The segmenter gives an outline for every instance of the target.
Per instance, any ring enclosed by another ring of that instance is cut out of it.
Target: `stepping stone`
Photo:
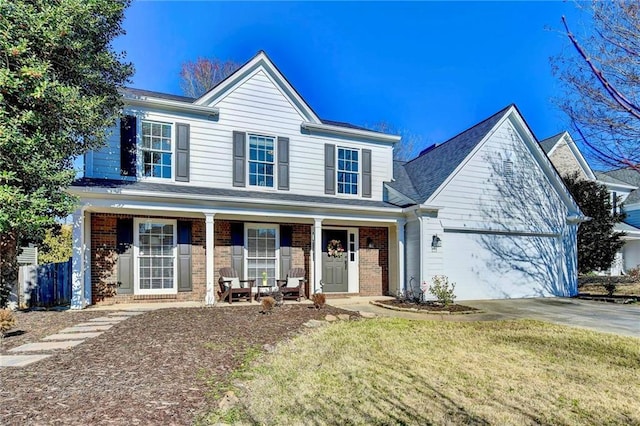
[[[68,333],[85,332],[89,332],[104,331],[110,329],[114,325],[104,325],[94,324],[96,325],[80,326],[76,326],[65,328],[58,333]]]
[[[74,340],[72,341],[57,341],[41,342],[25,344],[15,348],[10,349],[9,352],[20,352],[39,351],[43,351],[59,349],[64,349],[76,346],[84,342],[84,340]]]
[[[128,316],[112,316],[110,317],[101,317],[95,318],[88,320],[91,322],[119,322],[125,320],[129,318]]]
[[[143,314],[147,312],[148,311],[128,311],[126,312],[114,312],[109,314],[109,316],[120,316],[118,315],[127,316],[135,316]]]
[[[43,354],[41,355],[0,355],[0,367],[22,367],[52,356],[48,354]]]
[[[64,333],[54,334],[41,339],[46,341],[51,340],[71,340],[86,339],[96,337],[104,333],[102,332],[87,332],[83,333]]]
[[[303,326],[310,328],[316,328],[321,327],[328,324],[326,321],[323,321],[311,319],[310,320],[304,323]]]

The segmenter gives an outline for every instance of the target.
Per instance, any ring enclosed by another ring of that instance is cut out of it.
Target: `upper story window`
[[[274,171],[275,157],[274,152],[275,138],[266,136],[253,135],[249,134],[249,183],[251,186],[274,187]]]
[[[142,172],[142,176],[155,178],[172,179],[172,124],[142,120],[141,128],[141,144],[140,148],[141,154]]]
[[[343,194],[358,194],[359,157],[359,151],[355,149],[342,148],[338,147],[338,156],[337,179],[338,193]]]

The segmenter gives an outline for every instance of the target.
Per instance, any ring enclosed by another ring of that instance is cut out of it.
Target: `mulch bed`
[[[419,304],[414,302],[393,299],[391,300],[381,300],[376,302],[378,303],[398,308],[411,309],[416,309],[420,311],[439,312],[463,312],[470,313],[468,312],[478,311],[478,309],[463,305],[455,304],[451,304],[447,306],[438,305],[431,303],[423,303]]]
[[[263,350],[300,332],[303,323],[311,319],[324,319],[325,315],[346,313],[355,318],[358,314],[327,306],[319,311],[307,305],[287,305],[277,308],[269,315],[261,315],[259,305],[220,308],[172,308],[153,311],[127,319],[98,337],[88,340],[74,348],[59,351],[52,357],[23,368],[5,368],[0,370],[0,425],[21,424],[191,424],[198,415],[215,404],[214,398],[208,394],[214,384],[223,385],[229,381],[229,374],[242,363],[248,351]],[[33,316],[27,320],[22,318],[22,325],[34,320],[28,333],[8,338],[6,343],[13,345],[20,337],[54,333],[67,326],[67,317],[72,317],[74,325],[87,319],[67,313],[32,312]],[[35,318],[40,315],[48,331],[35,330]]]

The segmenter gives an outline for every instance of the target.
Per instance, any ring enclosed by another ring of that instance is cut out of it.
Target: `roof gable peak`
[[[194,101],[196,105],[215,105],[216,102],[238,86],[261,70],[267,74],[305,119],[307,121],[318,124],[322,124],[322,121],[310,106],[290,83],[264,51],[260,50],[257,54],[225,79]]]

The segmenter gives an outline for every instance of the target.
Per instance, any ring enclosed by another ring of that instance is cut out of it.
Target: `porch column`
[[[313,255],[314,263],[314,274],[313,281],[314,285],[312,290],[312,294],[318,292],[322,292],[321,280],[322,278],[322,218],[314,218],[314,257]]]
[[[206,234],[205,232],[206,241],[205,245],[206,257],[205,273],[206,279],[206,290],[205,301],[206,305],[215,305],[215,282],[214,246],[214,219],[215,213],[205,213],[206,223]]]
[[[87,292],[85,288],[84,267],[85,260],[84,221],[84,207],[82,207],[73,214],[72,239],[73,243],[72,260],[72,280],[71,309],[78,310],[87,307],[86,293],[90,294],[90,290]]]
[[[396,224],[397,228],[397,232],[398,244],[397,248],[398,250],[397,256],[398,262],[398,290],[402,295],[406,294],[405,271],[406,273],[405,256],[405,231],[406,219],[403,218],[398,220]]]

